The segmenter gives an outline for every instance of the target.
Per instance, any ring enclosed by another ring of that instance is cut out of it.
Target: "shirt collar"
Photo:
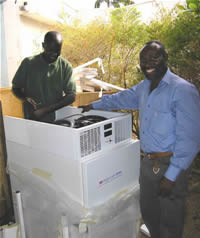
[[[169,68],[168,69],[161,81],[162,82],[169,84],[170,84],[171,80],[170,80],[172,72],[171,74],[171,72]]]
[[[52,63],[48,64],[44,59],[42,55],[42,54],[41,52],[40,57],[41,61],[44,63],[46,64],[44,65],[52,66],[56,66],[56,65],[58,61],[60,56],[56,59],[57,60]]]
[[[160,82],[161,83],[165,83],[170,84],[171,80],[169,79],[172,77],[170,77],[172,73],[168,67],[167,71]],[[149,80],[146,78],[144,79],[145,83],[149,85],[150,84],[150,80]]]

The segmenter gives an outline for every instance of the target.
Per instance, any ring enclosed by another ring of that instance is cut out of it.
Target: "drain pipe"
[[[16,191],[16,195],[17,209],[19,221],[20,228],[20,232],[21,238],[26,238],[25,231],[24,219],[23,214],[22,202],[21,195],[20,191]]]
[[[81,65],[77,67],[73,68],[74,73],[75,72],[82,68],[83,68],[96,62],[98,62],[98,66],[100,67],[103,74],[105,73],[102,60],[101,58],[96,58],[92,60],[87,62],[87,63]]]

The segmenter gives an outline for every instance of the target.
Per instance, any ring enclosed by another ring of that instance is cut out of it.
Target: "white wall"
[[[154,18],[159,10],[158,6],[168,8],[166,9],[171,9],[178,3],[184,5],[186,1],[184,0],[167,0],[169,1],[163,0],[158,0],[154,1],[148,0],[134,0],[134,1],[136,4],[138,9],[141,13],[142,19],[143,21],[148,23],[149,22]]]
[[[10,87],[14,75],[18,67],[22,60],[26,57],[42,51],[41,45],[45,34],[51,28],[47,19],[47,23],[41,21],[41,19],[37,20],[37,15],[32,18],[32,14],[22,14],[25,12],[20,11],[21,1],[17,1],[17,3],[13,0],[8,0],[1,5],[1,23],[3,31],[1,29],[1,47],[4,51],[4,55],[2,49],[1,56],[1,74],[0,87]],[[53,21],[48,21],[52,24]]]
[[[19,29],[20,27],[19,22],[18,13],[16,10],[16,4],[11,0],[7,0],[7,1],[3,3],[3,11],[2,11],[4,22],[4,26],[5,40],[4,47],[6,52],[6,56],[5,61],[7,61],[8,76],[6,80],[6,76],[2,79],[2,83],[1,88],[2,86],[6,87],[10,86],[10,83],[18,65],[20,59],[20,55],[19,34]]]
[[[4,23],[3,8],[3,4],[1,4],[0,7],[0,37],[1,41],[0,59],[0,87],[8,87],[9,83],[8,80],[8,76],[7,59],[6,54],[5,37],[5,30]]]
[[[32,19],[27,17],[21,16],[20,17],[20,26],[21,24],[20,32],[19,41],[20,39],[21,59],[22,59],[28,56],[31,56],[42,51],[42,44],[44,37],[45,33],[47,32],[49,28],[48,27],[50,26],[40,23],[39,23]]]

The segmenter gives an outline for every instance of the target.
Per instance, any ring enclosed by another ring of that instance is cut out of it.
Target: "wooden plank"
[[[89,103],[102,99],[99,96],[100,92],[83,92],[81,93],[77,93],[76,95],[76,99],[74,103],[72,105],[77,107],[82,105],[89,104]],[[105,94],[111,94],[114,92],[110,92],[110,91],[108,92],[103,92],[103,96]]]
[[[11,88],[0,88],[0,100],[2,104],[2,109],[3,115],[13,116],[16,117],[23,118],[22,104],[21,100],[20,100],[14,96],[11,90]],[[100,99],[99,96],[100,92],[77,92],[75,101],[72,105],[77,107],[78,106],[82,105],[87,104]],[[103,91],[103,94],[111,94],[114,92],[108,91]]]
[[[11,90],[11,88],[0,88],[0,100],[2,104],[2,109],[3,115],[6,115],[11,116],[18,117],[22,118],[23,116],[22,104],[21,100],[20,100],[14,96]]]
[[[11,200],[11,190],[9,185],[9,181],[8,177],[6,173],[6,166],[7,156],[5,138],[4,128],[3,119],[2,109],[1,100],[0,103],[0,225],[3,225],[10,221],[11,215],[13,210]]]

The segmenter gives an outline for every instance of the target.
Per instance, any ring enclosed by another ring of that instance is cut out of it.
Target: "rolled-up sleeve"
[[[73,71],[72,67],[70,63],[66,64],[65,68],[65,72],[63,80],[63,91],[64,91],[66,95],[70,93],[76,93],[76,86],[75,81],[73,75]]]
[[[15,88],[24,88],[25,86],[26,81],[27,77],[28,62],[28,58],[25,58],[21,63],[19,67],[16,72],[12,81],[12,87]]]

